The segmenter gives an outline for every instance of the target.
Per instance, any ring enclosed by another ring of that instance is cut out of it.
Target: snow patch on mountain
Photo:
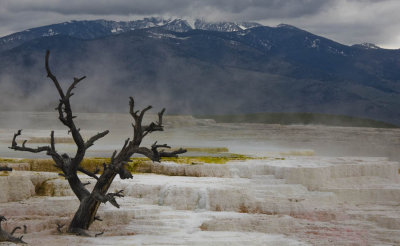
[[[316,49],[318,50],[320,47],[320,41],[321,43],[320,39],[312,39],[308,37],[305,37],[304,43],[306,47]]]
[[[180,19],[175,19],[163,26],[166,30],[168,30],[176,32],[186,32],[193,29],[191,27],[186,20]]]
[[[119,27],[115,28],[110,31],[113,33],[118,33],[123,31],[123,29]]]
[[[149,37],[160,39],[165,38],[170,38],[184,40],[188,39],[190,37],[179,37],[175,35],[167,33],[160,33],[149,31],[148,34],[149,32]]]
[[[352,46],[361,48],[365,49],[380,49],[382,48],[372,43],[370,43],[364,42],[366,43],[356,44]]]
[[[190,18],[186,19],[186,20],[188,24],[192,29],[196,29],[195,26],[195,21],[197,20]]]
[[[197,29],[213,31],[228,32],[234,32],[243,30],[239,25],[233,22],[207,22],[200,20],[196,20],[195,23],[195,28]]]
[[[53,36],[59,34],[59,33],[55,31],[51,28],[47,30],[47,32],[42,34],[43,37],[49,36]]]
[[[339,50],[330,46],[328,46],[328,52],[335,54],[338,54],[343,56],[347,56],[347,55],[343,50]]]

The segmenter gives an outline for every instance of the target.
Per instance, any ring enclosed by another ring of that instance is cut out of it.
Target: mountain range
[[[67,84],[75,77],[87,75],[86,84],[79,85],[74,100],[77,111],[127,111],[127,97],[131,95],[143,104],[152,104],[157,107],[166,106],[169,113],[212,114],[271,112],[311,112],[347,115],[380,120],[400,125],[400,50],[389,50],[367,43],[348,46],[289,25],[282,24],[275,27],[270,27],[250,22],[224,22],[212,23],[201,20],[165,19],[152,17],[134,21],[120,22],[102,20],[88,21],[73,21],[30,29],[0,38],[0,110],[52,110],[57,98],[44,69],[44,50],[51,50],[51,66],[55,74]]]

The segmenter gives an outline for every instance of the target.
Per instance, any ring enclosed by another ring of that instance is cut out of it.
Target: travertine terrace
[[[186,117],[188,133],[195,131],[194,135],[179,134],[174,128],[165,134],[174,142],[190,146],[227,146],[231,152],[247,154],[259,158],[242,161],[232,161],[225,164],[195,163],[191,165],[170,162],[150,163],[146,166],[146,173],[134,174],[134,180],[116,180],[110,190],[124,190],[126,197],[120,200],[121,208],[117,209],[108,204],[100,206],[99,214],[103,221],[96,221],[91,229],[95,232],[105,232],[102,236],[95,238],[78,237],[57,231],[57,224],[63,224],[70,220],[78,203],[66,182],[55,173],[29,171],[29,164],[9,164],[15,170],[0,177],[0,213],[10,219],[2,225],[9,230],[18,225],[27,225],[27,231],[23,239],[31,245],[88,245],[294,245],[400,245],[400,185],[399,164],[394,149],[399,147],[400,130],[395,130],[309,126],[289,126],[255,125],[250,128],[246,125],[217,124],[207,121],[190,120]],[[101,155],[115,147],[111,138],[92,153]],[[27,129],[28,134],[45,136],[44,131]],[[7,138],[6,130],[1,129],[1,142]],[[338,146],[331,154],[328,146]]]

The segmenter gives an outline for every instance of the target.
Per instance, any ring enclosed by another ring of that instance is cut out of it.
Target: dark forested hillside
[[[52,88],[48,85],[43,62],[46,48],[52,50],[53,68],[62,80],[70,80],[75,76],[87,75],[88,79],[76,99],[76,110],[103,111],[125,111],[128,96],[133,95],[146,104],[154,101],[159,105],[165,105],[170,113],[217,114],[267,112],[307,112],[337,114],[367,118],[400,124],[400,50],[385,50],[374,46],[360,45],[346,46],[288,25],[270,27],[254,25],[249,28],[220,30],[214,26],[206,30],[186,27],[186,29],[172,28],[170,21],[168,26],[143,27],[117,33],[92,31],[94,37],[61,34],[35,37],[10,46],[3,45],[0,54],[0,100],[1,110],[52,110],[53,99],[49,98],[46,103],[39,99],[52,93]]]

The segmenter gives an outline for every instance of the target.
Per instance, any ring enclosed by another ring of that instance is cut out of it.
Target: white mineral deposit
[[[344,127],[229,124],[220,124],[207,120],[200,120],[190,117],[166,117],[166,132],[157,134],[156,138],[161,142],[165,139],[174,146],[201,147],[226,147],[231,152],[253,157],[241,160],[232,160],[224,164],[198,162],[190,164],[179,164],[171,161],[149,162],[146,167],[147,173],[134,173],[133,179],[116,179],[109,190],[124,190],[125,197],[119,199],[120,209],[107,203],[100,206],[98,214],[102,221],[95,221],[89,230],[94,233],[105,232],[100,237],[79,237],[65,233],[67,227],[79,204],[65,179],[53,172],[32,172],[28,163],[0,163],[14,168],[13,172],[2,172],[0,176],[0,214],[9,219],[0,225],[9,232],[16,226],[26,225],[26,231],[19,230],[15,233],[31,245],[250,245],[400,245],[400,180],[399,169],[400,130]],[[113,136],[113,131],[92,150],[91,156],[108,156],[122,145],[124,131],[117,125]],[[0,129],[1,157],[28,158],[33,156],[5,149],[11,142],[13,129]],[[43,129],[25,129],[25,137],[48,137],[49,125],[44,125]],[[83,133],[88,135],[102,129],[118,116],[103,117],[105,123],[92,126],[88,125]],[[65,143],[57,146],[67,152],[74,147]],[[56,130],[56,136],[68,136],[65,130]],[[84,182],[93,181],[88,176],[81,176]],[[94,182],[87,186],[92,189]],[[67,225],[57,229],[57,225]],[[94,119],[96,115],[87,114]]]

